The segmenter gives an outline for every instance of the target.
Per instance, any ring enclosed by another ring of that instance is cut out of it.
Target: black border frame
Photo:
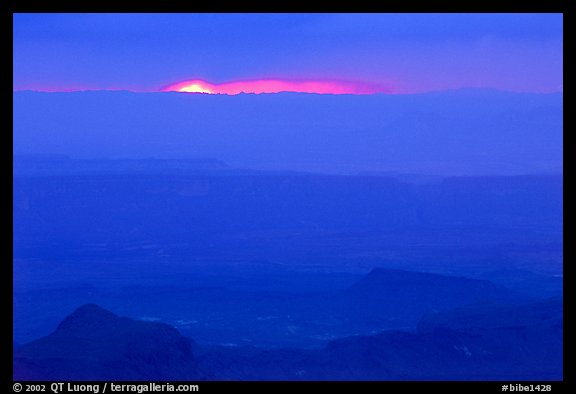
[[[2,111],[9,112],[0,118],[4,125],[6,142],[3,146],[7,153],[0,156],[3,169],[12,175],[12,134],[7,131],[13,129],[12,111],[13,107],[12,93],[8,91],[13,73],[13,43],[11,39],[13,32],[13,14],[35,12],[41,13],[130,12],[138,13],[157,12],[317,12],[412,12],[433,13],[439,12],[460,13],[500,13],[521,12],[563,13],[564,22],[564,47],[570,52],[576,50],[576,33],[574,29],[576,14],[576,1],[570,0],[503,0],[493,3],[486,1],[472,0],[457,2],[443,0],[434,2],[423,0],[407,0],[375,6],[374,2],[339,5],[329,10],[318,6],[310,5],[304,7],[294,4],[240,5],[222,7],[212,4],[196,4],[190,5],[183,1],[176,1],[169,3],[148,3],[136,7],[105,0],[76,2],[68,1],[28,1],[4,0],[0,6],[0,28],[3,52],[9,52],[11,56],[2,56],[4,97]],[[575,222],[575,209],[572,204],[576,179],[568,163],[574,154],[569,143],[571,139],[564,138],[564,167],[568,172],[564,179],[564,212],[564,377],[562,382],[490,382],[426,381],[338,382],[188,382],[200,385],[200,391],[213,390],[244,390],[269,391],[286,384],[291,389],[332,390],[375,390],[379,389],[406,390],[436,390],[460,392],[472,389],[488,392],[501,392],[501,386],[506,383],[537,384],[552,384],[552,392],[564,391],[574,386],[576,378],[574,327],[573,314],[576,309],[576,295],[574,291],[573,250],[573,226]],[[13,305],[10,301],[13,291],[12,243],[2,249],[7,256],[2,266],[2,307],[13,323]],[[2,381],[12,390],[12,352],[3,351]],[[564,72],[564,85],[570,87],[565,90],[564,102],[574,103],[573,81],[565,81],[568,74]],[[6,233],[11,235],[13,214],[10,203],[5,207]],[[565,127],[564,137],[576,130],[569,110],[568,116],[564,116]],[[570,56],[563,56],[564,69],[575,70],[574,62]],[[13,346],[4,338],[7,348]],[[13,189],[12,182],[8,183],[11,193]]]

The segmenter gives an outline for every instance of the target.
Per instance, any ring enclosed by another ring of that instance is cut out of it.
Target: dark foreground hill
[[[72,380],[76,379],[117,380],[197,380],[205,378],[212,380],[556,380],[562,379],[562,320],[560,299],[552,299],[518,307],[486,307],[481,310],[482,319],[475,319],[473,324],[461,324],[474,314],[474,310],[454,311],[450,318],[430,318],[415,332],[393,330],[370,336],[355,336],[332,341],[325,348],[308,350],[294,349],[263,350],[251,347],[195,347],[193,358],[189,342],[174,329],[164,324],[141,322],[117,316],[94,305],[85,305],[66,318],[53,334],[17,348],[15,352],[14,380]],[[501,319],[504,314],[513,318]]]
[[[142,322],[118,316],[93,304],[83,305],[62,321],[54,333],[20,347],[15,354],[14,379],[50,380],[83,380],[106,379],[129,380],[200,378],[196,369],[190,341],[184,337],[174,328],[166,324],[151,322]]]

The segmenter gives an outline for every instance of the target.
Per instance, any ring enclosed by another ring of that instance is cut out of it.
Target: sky
[[[557,92],[563,89],[562,14],[146,14],[52,14],[14,14],[13,89],[50,91],[101,90],[159,91],[172,90],[233,94],[239,91],[263,92],[294,89],[322,93],[414,93],[473,87],[525,92]]]

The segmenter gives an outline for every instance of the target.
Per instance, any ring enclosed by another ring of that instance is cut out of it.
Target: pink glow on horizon
[[[330,94],[355,94],[360,95],[364,94],[387,93],[392,93],[392,89],[388,87],[363,83],[342,81],[320,80],[288,80],[271,79],[267,80],[254,80],[236,81],[219,84],[214,84],[201,80],[189,80],[170,85],[162,89],[162,91],[170,91],[192,93],[222,94],[235,95],[242,93],[253,93],[257,94],[264,93],[294,92],[305,93]]]

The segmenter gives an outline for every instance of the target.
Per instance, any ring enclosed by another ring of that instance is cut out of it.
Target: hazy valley
[[[15,119],[13,197],[14,298],[14,377],[19,379],[350,380],[552,380],[562,379],[563,199],[561,94],[541,95],[467,90],[420,95],[360,97],[292,94],[223,96],[130,93],[126,92],[15,93]]]

